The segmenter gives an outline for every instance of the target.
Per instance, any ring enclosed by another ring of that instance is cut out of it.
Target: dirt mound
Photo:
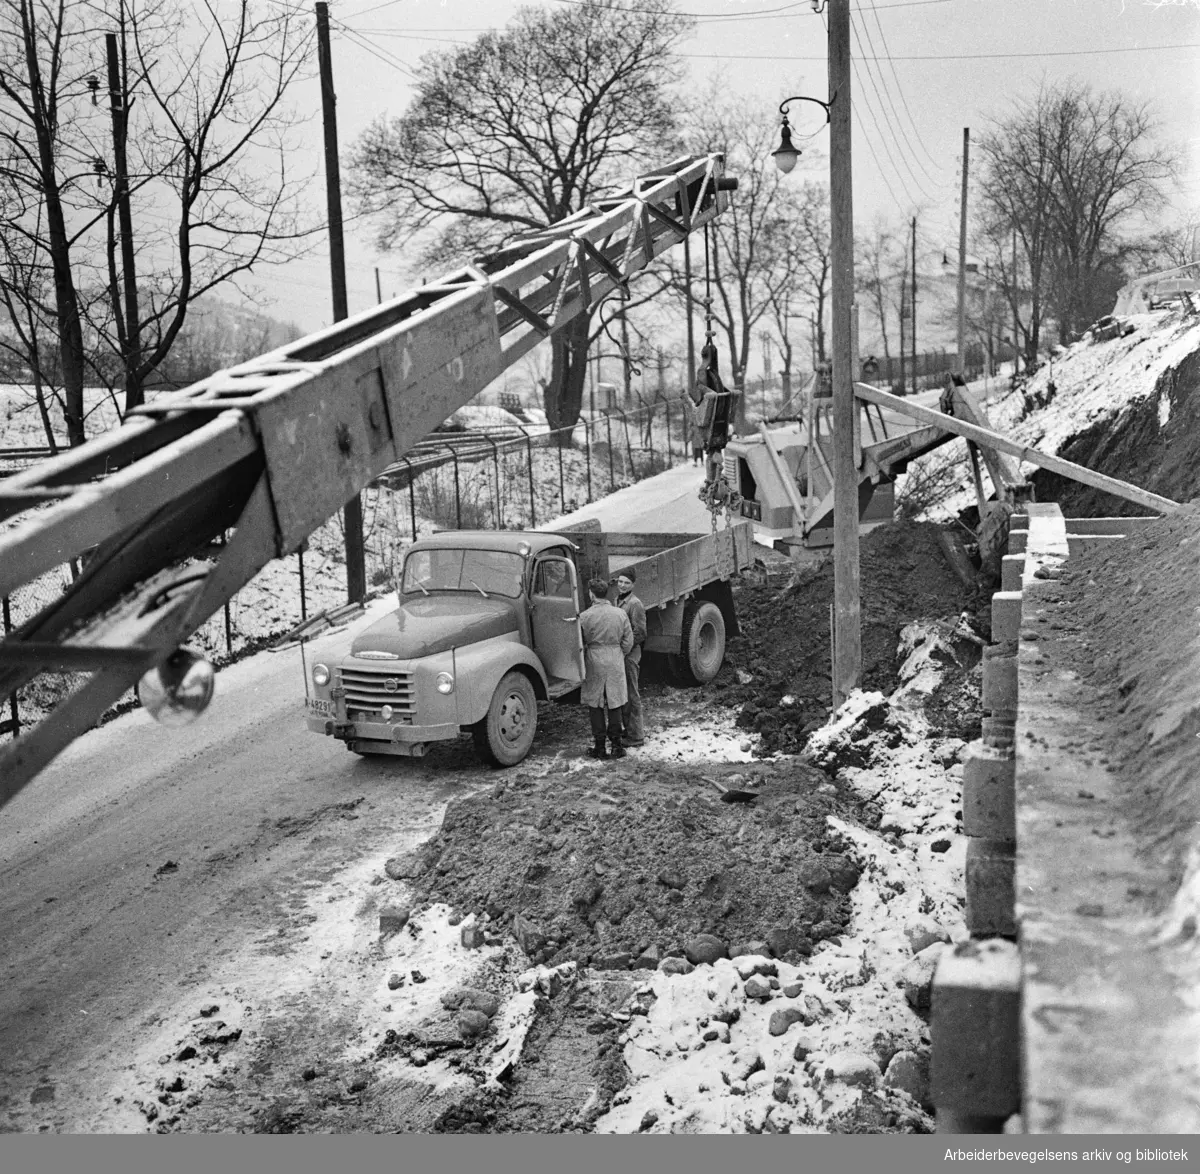
[[[799,753],[807,736],[827,720],[831,703],[830,626],[834,571],[831,559],[803,574],[792,587],[781,590],[764,582],[742,581],[735,595],[745,637],[731,645],[725,666],[713,685],[714,697],[725,703],[742,705],[738,724],[761,735],[761,752]],[[896,652],[901,628],[915,617],[956,617],[971,601],[938,545],[938,524],[909,522],[883,526],[863,538],[860,556],[862,623],[863,688],[890,694],[899,684]]]
[[[1196,630],[1196,585],[1200,575],[1200,507],[1194,506],[1176,515],[1141,525],[1129,538],[1074,555],[1064,567],[1061,584],[1064,612],[1079,635],[1072,665],[1098,692],[1099,726],[1107,735],[1107,751],[1125,785],[1124,804],[1142,838],[1145,850],[1170,866],[1172,881],[1160,898],[1170,897],[1182,876],[1200,817],[1200,797],[1193,782],[1200,772],[1200,715],[1195,702],[1195,641],[1180,636]]]
[[[615,969],[629,968],[641,956],[682,955],[689,939],[700,933],[714,934],[729,948],[751,940],[772,941],[776,954],[806,956],[816,942],[838,937],[850,910],[846,895],[856,882],[858,871],[843,855],[827,850],[827,815],[863,820],[862,802],[832,785],[821,771],[797,762],[752,768],[749,775],[718,764],[705,774],[757,786],[761,797],[749,806],[724,803],[717,789],[702,776],[665,767],[631,766],[583,775],[509,776],[488,794],[455,801],[448,810],[440,833],[425,845],[415,863],[417,890],[424,899],[446,901],[462,912],[481,914],[524,937],[523,947],[535,962],[575,960]]]

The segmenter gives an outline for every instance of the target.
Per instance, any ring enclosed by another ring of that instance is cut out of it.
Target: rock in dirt
[[[758,976],[754,976],[745,982],[743,990],[745,995],[748,999],[764,1002],[769,1000],[772,996],[772,989],[768,981]]]
[[[777,976],[778,970],[775,962],[771,960],[763,954],[747,952],[743,954],[734,954],[736,968],[740,978],[744,981],[756,975],[771,977]]]
[[[913,954],[918,954],[936,942],[950,943],[950,935],[937,921],[926,915],[921,915],[905,925],[903,932]]]
[[[199,1016],[202,1018],[210,1018],[216,1014],[219,1010],[219,1005],[211,1002],[202,1006],[199,1010]]]
[[[684,948],[687,959],[695,965],[706,964],[711,964],[719,959],[727,957],[727,948],[726,943],[714,935],[708,934],[699,934],[689,939]]]
[[[836,1082],[866,1089],[875,1089],[881,1081],[881,1071],[873,1059],[861,1053],[851,1052],[842,1052],[832,1056],[826,1061],[823,1071],[824,1081],[831,1083]]]
[[[860,869],[856,864],[845,856],[837,855],[825,856],[823,863],[829,873],[832,887],[840,893],[848,893],[857,885],[860,875]]]
[[[408,922],[412,912],[407,906],[397,905],[384,906],[379,913],[379,932],[386,935],[396,933],[403,929]]]
[[[457,1025],[460,1035],[465,1039],[475,1038],[481,1035],[489,1028],[489,1017],[480,1011],[468,1009],[460,1012],[457,1018]]]
[[[633,963],[634,969],[656,970],[659,966],[661,961],[661,952],[657,944],[652,944],[640,953]]]
[[[485,934],[481,927],[474,925],[469,925],[462,928],[460,936],[461,945],[467,949],[479,949],[485,944]]]
[[[934,975],[940,956],[947,948],[946,943],[938,941],[928,946],[913,958],[903,969],[901,973],[906,999],[913,1008],[918,1011],[927,1010],[931,1004],[931,994]]]
[[[679,871],[670,869],[664,869],[658,873],[656,878],[661,885],[673,890],[682,890],[685,885],[685,879]]]
[[[802,863],[797,870],[797,875],[800,882],[806,888],[818,894],[827,892],[831,886],[831,875],[828,869],[815,860],[809,860]]]
[[[684,958],[674,957],[666,957],[659,963],[658,968],[661,972],[671,975],[676,974],[689,975],[695,968],[694,964]]]
[[[772,1094],[775,1101],[782,1104],[786,1104],[790,1096],[792,1084],[790,1077],[783,1075],[778,1075],[774,1078]]]
[[[623,951],[610,954],[593,956],[592,963],[593,969],[618,971],[629,970],[634,960],[632,953]]]
[[[471,987],[457,987],[441,996],[441,1004],[449,1010],[473,1010],[482,1012],[489,1020],[497,1014],[500,1004],[495,996],[485,991]]]
[[[782,992],[785,997],[792,998],[797,998],[802,994],[803,988],[802,983],[796,982],[782,986]]]
[[[801,1062],[807,1059],[810,1054],[815,1050],[817,1046],[815,1038],[809,1034],[803,1033],[797,1037],[793,1050],[793,1057],[796,1061]]]
[[[918,1104],[924,1105],[928,1102],[929,1092],[929,1061],[927,1057],[907,1049],[896,1053],[892,1058],[883,1077],[883,1086],[907,1092]]]
[[[513,920],[512,931],[515,938],[522,951],[531,958],[542,949],[546,942],[546,935],[529,920],[521,914],[516,914]]]
[[[421,875],[423,868],[420,853],[410,852],[389,859],[385,862],[384,871],[389,878],[394,880],[413,879]]]
[[[773,1036],[783,1036],[796,1023],[804,1023],[806,1018],[804,1011],[797,1007],[788,1007],[776,1010],[772,1013],[769,1023],[769,1033]]]
[[[389,990],[395,990],[401,987],[404,982],[404,977],[396,972],[389,975],[387,983]]]
[[[197,1042],[202,1045],[222,1045],[238,1041],[242,1033],[240,1028],[232,1028],[222,1021],[208,1021],[197,1025],[195,1033]]]
[[[812,943],[806,934],[798,927],[794,925],[774,927],[767,935],[766,941],[771,952],[777,958],[782,957],[788,953],[793,952],[806,955],[812,953]]]
[[[730,1076],[735,1081],[746,1081],[751,1075],[764,1069],[765,1065],[759,1050],[753,1047],[747,1047],[742,1049],[733,1056]]]

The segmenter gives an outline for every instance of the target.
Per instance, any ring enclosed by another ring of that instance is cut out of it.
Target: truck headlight
[[[443,672],[438,674],[435,680],[435,687],[439,693],[446,694],[450,694],[454,691],[455,683],[453,675],[448,672]]]
[[[312,674],[312,678],[314,683],[319,686],[325,686],[331,681],[331,674],[329,668],[320,662],[313,665]]]
[[[381,717],[386,723],[392,719],[394,712],[393,707],[385,704],[381,709]]]

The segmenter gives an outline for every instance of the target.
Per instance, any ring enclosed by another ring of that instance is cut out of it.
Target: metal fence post
[[[585,426],[585,436],[586,458],[587,481],[588,503],[592,502],[592,464],[591,437],[590,433],[591,427],[591,422],[589,419]]]
[[[462,530],[460,485],[459,474],[459,459],[457,451],[452,444],[446,444],[452,456],[455,493],[456,523],[456,528]]]
[[[530,498],[530,528],[537,528],[536,515],[535,490],[533,468],[532,440],[526,428],[518,426],[525,437]]]
[[[300,609],[302,622],[307,619],[306,598],[306,590],[304,560],[304,554],[307,543],[303,542],[297,551],[300,587]]]
[[[555,447],[557,451],[557,456],[560,492],[560,513],[565,513],[565,490],[563,456],[563,445],[559,442],[562,437],[556,437],[555,442]],[[561,433],[561,429],[557,430]]]
[[[0,723],[0,733],[11,732],[13,739],[18,738],[20,731],[20,723],[18,701],[18,691],[14,689],[9,698],[11,718],[8,722]],[[10,605],[10,599],[6,596],[2,601],[3,629],[6,637],[12,630]]]
[[[485,433],[484,437],[492,447],[495,479],[494,512],[497,530],[503,529],[500,511],[501,484],[498,454],[499,450],[496,442],[490,434]]]
[[[610,477],[610,494],[615,488],[615,480],[611,428],[611,412],[605,412],[608,455],[608,461]]]
[[[416,542],[417,534],[417,526],[415,502],[415,475],[412,468],[412,464],[410,458],[404,457],[403,459],[407,467],[410,485],[410,513],[412,532],[412,539]]]
[[[625,411],[618,409],[622,417],[624,431],[625,435],[627,454],[629,462],[629,474],[631,481],[636,479],[636,475],[632,453],[632,449],[629,435],[628,420]]]
[[[666,427],[667,441],[667,461],[668,467],[673,467],[673,455],[671,429],[671,412],[670,403],[668,399],[665,406]]]

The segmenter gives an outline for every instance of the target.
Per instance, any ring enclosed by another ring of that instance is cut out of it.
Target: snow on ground
[[[971,390],[987,399],[987,411],[993,428],[1015,440],[1054,455],[1075,436],[1103,420],[1112,420],[1114,431],[1122,414],[1152,395],[1161,376],[1200,348],[1200,318],[1181,316],[1178,310],[1160,310],[1131,316],[1125,321],[1135,329],[1128,335],[1106,341],[1093,341],[1091,334],[1056,354],[1019,389],[995,391],[996,380],[970,383]],[[950,518],[976,502],[963,442],[954,441],[913,462],[898,486],[901,494],[917,480],[944,471],[947,483],[953,486],[922,516],[937,519]],[[1160,426],[1165,425],[1170,408],[1165,396],[1160,408]],[[1030,479],[1038,466],[1022,461],[1021,472]]]

